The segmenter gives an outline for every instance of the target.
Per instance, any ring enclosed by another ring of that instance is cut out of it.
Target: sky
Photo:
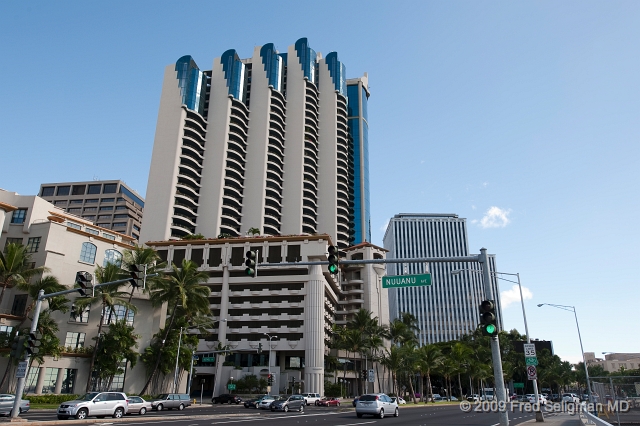
[[[118,178],[145,195],[164,69],[183,55],[191,55],[201,69],[210,69],[214,59],[233,47],[243,59],[251,56],[254,48],[272,41],[281,52],[304,36],[312,48],[324,55],[336,50],[350,78],[370,74],[369,124],[372,243],[381,245],[387,221],[397,213],[454,213],[467,219],[471,253],[483,247],[496,254],[500,272],[519,273],[524,288],[526,313],[532,338],[551,340],[557,355],[574,363],[582,359],[574,314],[539,303],[575,306],[585,352],[640,352],[636,311],[640,299],[637,260],[640,181],[640,74],[640,1],[552,1],[328,1],[309,3],[294,1],[115,1],[103,2],[3,1],[0,5],[0,187],[26,195],[37,193],[40,183]],[[512,282],[501,282],[505,328],[524,332],[522,310]]]

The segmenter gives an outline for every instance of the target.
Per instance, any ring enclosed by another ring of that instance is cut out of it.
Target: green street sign
[[[227,385],[228,390],[235,390],[236,388],[236,384],[231,383]]]
[[[215,362],[215,357],[203,357],[202,360],[202,362],[209,363],[211,363]]]
[[[382,288],[399,288],[403,287],[426,286],[431,286],[432,282],[431,278],[431,274],[419,274],[415,275],[386,276],[382,277]]]
[[[538,361],[536,357],[527,357],[526,359],[525,357],[526,365],[529,366],[536,366],[538,365]]]
[[[518,382],[514,382],[513,385],[513,387],[517,389],[518,388],[524,388],[524,383]]]

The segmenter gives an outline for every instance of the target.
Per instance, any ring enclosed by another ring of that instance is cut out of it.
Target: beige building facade
[[[602,366],[606,372],[614,372],[619,371],[622,369],[627,370],[640,369],[640,353],[606,353],[604,358],[596,358],[595,352],[585,352],[584,355],[586,362],[588,366]]]

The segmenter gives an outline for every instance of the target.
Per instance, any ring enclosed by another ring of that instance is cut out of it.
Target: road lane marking
[[[376,423],[376,421],[369,421],[367,422],[353,423],[338,425],[333,425],[336,426],[348,426],[361,425],[365,424]]]

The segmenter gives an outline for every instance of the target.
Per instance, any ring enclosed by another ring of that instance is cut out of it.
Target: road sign
[[[384,276],[382,279],[382,288],[399,288],[403,287],[424,286],[428,286],[432,285],[431,274],[425,274],[410,275],[390,276]]]
[[[524,349],[524,356],[527,357],[534,357],[538,356],[536,354],[535,344],[525,344],[523,345]]]
[[[538,365],[538,361],[536,357],[527,357],[526,359],[525,357],[526,365],[529,366],[536,366]]]
[[[205,357],[207,356],[203,357],[202,361],[206,363],[216,362],[215,361],[215,357]]]
[[[369,369],[368,372],[368,382],[372,383],[375,382],[375,373],[373,369]]]
[[[16,372],[16,378],[25,378],[26,376],[26,371],[28,366],[28,362],[26,361],[22,361],[18,363],[18,366]]]
[[[529,380],[536,380],[537,378],[537,371],[535,366],[532,365],[527,367],[527,376]]]
[[[235,390],[236,388],[236,384],[231,383],[227,385],[228,390]]]
[[[520,388],[524,388],[524,383],[520,382],[514,382],[513,385],[514,388],[516,389]]]

